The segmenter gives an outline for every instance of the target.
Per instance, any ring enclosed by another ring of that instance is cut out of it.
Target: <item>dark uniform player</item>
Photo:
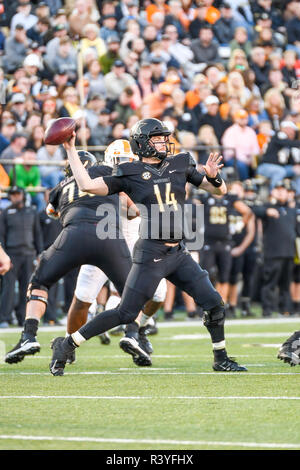
[[[297,220],[297,209],[288,206],[288,194],[285,186],[283,182],[279,182],[271,191],[271,202],[263,207],[254,206],[253,211],[257,217],[262,218],[263,228],[264,262],[263,275],[262,298],[263,316],[271,316],[274,308],[276,287],[279,287],[280,298],[279,301],[279,311],[283,314],[289,314],[291,308],[290,285],[292,279],[293,261],[295,250],[295,240],[298,233],[299,235],[299,224]]]
[[[248,249],[251,245],[255,237],[255,219],[253,215],[245,224],[243,216],[233,206],[229,213],[229,217],[230,231],[232,235],[232,240],[233,246],[231,251],[232,261],[229,279],[229,297],[228,295],[229,308],[228,306],[229,316],[234,318],[236,316],[236,312],[235,312],[238,300],[238,283],[242,274],[243,284],[243,290],[249,289],[249,285],[251,280],[251,271],[248,275],[248,269],[250,268],[250,264],[248,261]],[[244,196],[244,192],[243,183],[239,182],[233,182],[230,186],[230,192],[237,195],[242,200]],[[242,296],[242,310],[245,305],[245,301]],[[250,317],[250,311],[246,313]]]
[[[243,217],[244,223],[247,223],[251,215],[250,209],[233,194],[227,194],[222,197],[216,197],[206,194],[200,196],[200,200],[204,205],[204,219],[205,223],[204,242],[204,246],[200,258],[202,265],[212,276],[217,267],[217,275],[215,274],[217,281],[216,288],[226,303],[228,299],[229,279],[232,259],[231,253],[232,243],[232,239],[229,227],[229,215],[230,211],[235,210]]]
[[[220,163],[222,157],[211,154],[204,168],[205,174],[198,173],[194,162],[187,152],[168,158],[170,132],[159,120],[150,118],[139,121],[131,130],[130,141],[132,151],[139,156],[140,161],[121,164],[113,176],[92,180],[80,162],[75,146],[75,132],[70,142],[64,144],[72,170],[80,188],[85,191],[103,195],[112,194],[124,191],[139,207],[142,219],[140,237],[135,246],[133,256],[133,265],[128,277],[120,303],[117,308],[104,312],[82,327],[68,338],[56,338],[52,344],[53,354],[49,369],[53,375],[63,375],[66,361],[69,354],[83,342],[98,334],[108,330],[120,324],[127,324],[133,321],[143,306],[152,296],[161,279],[165,277],[182,290],[186,291],[205,310],[204,323],[211,335],[214,353],[214,371],[242,371],[247,370],[228,357],[225,348],[224,328],[225,314],[224,304],[219,294],[213,287],[206,272],[193,260],[182,241],[184,234],[180,222],[184,216],[185,188],[187,181],[199,187],[205,177],[221,194],[227,190],[217,170],[222,167]]]
[[[9,363],[21,362],[25,355],[34,354],[40,350],[40,346],[36,339],[36,335],[39,321],[45,313],[49,288],[73,268],[86,264],[92,264],[99,267],[112,281],[121,295],[124,285],[132,264],[130,254],[125,240],[120,237],[118,212],[119,198],[117,194],[105,198],[85,193],[79,189],[74,176],[70,176],[61,182],[51,191],[49,199],[52,206],[52,212],[59,213],[63,229],[53,244],[42,254],[40,262],[31,279],[28,289],[26,320],[20,341],[6,356],[5,360]],[[96,232],[97,225],[104,217],[97,214],[97,208],[104,203],[116,209],[110,221],[110,227],[115,225],[116,239],[99,239]],[[91,178],[111,174],[112,169],[104,165],[94,165],[96,161],[95,157],[88,152],[80,152],[80,160],[87,168]]]

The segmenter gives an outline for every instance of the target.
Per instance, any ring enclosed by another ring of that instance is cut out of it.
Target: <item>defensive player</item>
[[[203,167],[204,173],[197,172],[195,163],[189,153],[183,153],[167,158],[170,151],[169,137],[171,132],[160,120],[149,118],[137,122],[130,132],[130,144],[133,152],[139,156],[139,161],[119,165],[114,176],[91,179],[78,157],[75,145],[75,131],[71,140],[64,144],[73,173],[81,190],[104,196],[124,191],[140,209],[142,220],[140,230],[140,238],[135,246],[133,256],[133,265],[127,280],[120,304],[117,308],[106,311],[96,317],[67,338],[57,337],[52,344],[53,354],[49,369],[53,375],[63,375],[68,355],[85,341],[120,324],[128,324],[134,320],[143,306],[153,295],[162,278],[166,278],[193,297],[196,302],[204,309],[204,323],[210,333],[213,345],[214,359],[213,369],[217,371],[246,371],[244,367],[228,357],[225,347],[224,327],[225,315],[224,302],[209,280],[208,275],[192,258],[182,241],[184,237],[183,224],[179,225],[184,215],[185,189],[187,181],[199,187],[205,180],[213,185],[219,194],[226,194],[226,185],[217,171],[223,166],[221,156],[211,154]]]
[[[19,341],[15,347],[6,354],[5,361],[9,363],[16,363],[22,361],[26,355],[31,355],[40,351],[40,345],[36,338],[39,322],[46,310],[48,293],[50,287],[72,269],[85,263],[97,265],[114,284],[119,293],[123,291],[124,285],[132,264],[130,254],[127,245],[120,232],[119,221],[119,198],[117,194],[105,198],[84,192],[79,188],[69,166],[66,170],[67,177],[52,190],[49,197],[48,214],[59,216],[63,226],[63,230],[53,244],[47,250],[43,252],[38,266],[33,274],[28,288],[25,325]],[[96,158],[88,152],[80,151],[78,158],[90,178],[111,174],[111,168],[105,165],[96,165]],[[115,229],[116,239],[109,238],[101,239],[97,234],[98,224],[106,220],[103,211],[99,215],[99,207],[103,207],[104,202],[115,210],[109,224]]]

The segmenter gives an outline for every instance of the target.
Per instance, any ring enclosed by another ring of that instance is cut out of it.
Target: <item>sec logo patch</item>
[[[144,180],[149,180],[151,177],[151,173],[149,172],[145,172],[141,175]]]

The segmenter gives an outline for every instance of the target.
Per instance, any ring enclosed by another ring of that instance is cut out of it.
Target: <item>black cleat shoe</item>
[[[145,327],[140,327],[139,330],[138,342],[140,347],[149,355],[151,355],[153,352],[153,347],[151,343],[147,337],[147,326],[143,326]]]
[[[233,358],[226,357],[224,361],[218,361],[214,362],[213,366],[213,370],[217,371],[228,372],[242,372],[247,371],[247,368],[238,364]]]
[[[5,355],[5,362],[10,364],[17,363],[22,361],[26,355],[33,355],[40,351],[40,344],[37,342],[36,337],[28,335],[28,334],[23,332],[19,341],[15,347]]]
[[[277,358],[284,361],[285,363],[289,363],[292,366],[300,365],[300,331],[296,331],[293,335],[284,342],[280,348],[278,353]]]
[[[152,362],[150,356],[140,347],[138,342],[132,337],[124,337],[120,340],[119,344],[120,348],[125,352],[131,355],[133,359],[133,361],[136,365],[144,367],[145,366],[151,366]]]
[[[157,324],[154,318],[152,316],[148,322],[146,326],[146,334],[149,335],[153,335],[158,334],[158,329]]]
[[[76,361],[76,357],[75,350],[73,351],[72,352],[68,354],[68,357],[66,363],[69,365],[71,365],[75,363]]]
[[[52,359],[49,365],[50,372],[55,376],[60,376],[64,375],[64,371],[65,365],[69,357],[70,357],[71,351],[67,352],[65,348],[64,348],[62,343],[64,342],[65,338],[62,337],[58,337],[51,341],[51,349],[53,350]]]
[[[98,335],[98,336],[100,340],[101,344],[105,345],[109,345],[111,342],[111,340],[108,332],[104,332],[104,333]]]

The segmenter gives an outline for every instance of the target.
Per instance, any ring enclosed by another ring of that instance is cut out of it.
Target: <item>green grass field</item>
[[[93,450],[98,449],[149,449],[153,450],[188,449],[300,449],[300,366],[292,367],[276,359],[278,345],[299,328],[300,318],[278,320],[227,321],[227,352],[248,367],[248,373],[218,373],[211,371],[212,357],[210,342],[205,328],[198,322],[175,322],[167,324],[159,323],[159,334],[151,337],[155,349],[152,368],[137,368],[129,357],[118,347],[119,337],[112,337],[112,345],[104,346],[95,338],[84,344],[77,352],[77,363],[67,366],[64,377],[52,377],[48,368],[51,351],[48,344],[53,337],[65,335],[63,329],[54,332],[48,328],[41,328],[38,337],[42,347],[41,352],[16,365],[0,364],[0,449],[44,450],[49,449]],[[8,351],[19,339],[19,330],[0,332],[0,338]]]

